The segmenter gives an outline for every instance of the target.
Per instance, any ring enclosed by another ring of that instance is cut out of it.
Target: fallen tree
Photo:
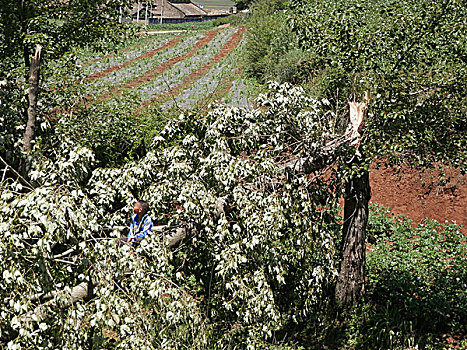
[[[227,320],[220,342],[230,342],[238,336],[226,330],[237,322],[241,324],[249,343],[259,345],[267,339],[269,332],[283,326],[293,318],[300,320],[322,313],[331,300],[329,293],[337,275],[339,226],[336,218],[338,191],[329,192],[329,186],[338,186],[341,180],[335,176],[326,180],[318,176],[328,163],[323,159],[338,160],[354,150],[359,138],[352,127],[342,136],[329,132],[329,118],[320,114],[320,103],[306,97],[301,89],[287,86],[272,85],[270,94],[260,97],[258,109],[252,111],[222,106],[202,117],[183,116],[170,122],[152,144],[155,150],[139,161],[117,169],[99,168],[91,171],[94,157],[88,150],[63,143],[63,160],[44,163],[30,176],[38,186],[32,191],[17,197],[7,185],[1,208],[11,217],[0,223],[13,233],[4,237],[1,246],[15,248],[2,250],[6,268],[4,285],[0,283],[0,291],[7,299],[6,309],[15,316],[3,321],[2,327],[14,330],[19,337],[2,335],[2,342],[6,339],[23,344],[51,339],[55,328],[69,332],[67,344],[91,340],[90,328],[100,332],[110,329],[124,342],[148,345],[144,330],[147,326],[159,347],[166,341],[202,346],[206,341],[206,333],[190,332],[209,316],[213,322]],[[119,203],[133,203],[136,198],[146,198],[156,210],[152,220],[166,222],[161,228],[168,238],[151,237],[133,252],[130,247],[116,248],[113,240],[102,235],[102,227],[116,227],[127,221],[130,208]],[[20,297],[8,292],[22,287],[27,293]],[[171,324],[170,338],[159,336]],[[160,311],[146,313],[147,304]],[[187,292],[189,284],[199,292]],[[24,222],[37,223],[25,227]],[[84,323],[92,328],[78,327]]]

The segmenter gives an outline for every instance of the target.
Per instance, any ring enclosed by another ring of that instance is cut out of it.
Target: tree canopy
[[[337,196],[328,196],[328,182],[318,177],[312,180],[305,175],[288,171],[280,165],[289,158],[290,149],[299,146],[307,155],[319,149],[330,136],[329,120],[320,113],[321,103],[305,96],[302,89],[272,84],[270,93],[258,99],[259,108],[254,110],[219,107],[205,116],[183,115],[169,123],[154,141],[155,150],[139,161],[120,168],[93,168],[94,154],[89,150],[62,139],[58,160],[42,163],[29,174],[35,188],[26,189],[14,181],[2,184],[0,225],[3,233],[0,248],[3,264],[3,279],[0,285],[0,294],[3,300],[0,312],[7,316],[1,320],[2,338],[28,347],[34,344],[73,347],[90,342],[101,348],[116,341],[132,348],[145,347],[204,348],[209,334],[221,331],[219,342],[224,346],[232,341],[253,347],[272,337],[273,332],[296,322],[320,315],[329,301],[326,296],[334,278],[338,255],[336,248],[339,227],[335,220]],[[119,237],[116,231],[109,238],[103,231],[105,226],[125,225],[131,208],[125,203],[131,203],[137,198],[146,198],[157,211],[152,214],[155,221],[169,225],[165,234],[178,227],[186,227],[186,241],[173,254],[154,232],[133,255],[128,248],[118,249],[112,237]],[[93,296],[90,302],[70,303],[75,285],[85,287],[84,301]],[[61,304],[67,306],[62,312],[53,308]],[[294,144],[298,138],[307,141],[299,145]]]
[[[10,69],[16,67],[20,61],[29,69],[30,56],[36,44],[43,45],[45,59],[52,59],[60,56],[72,47],[90,45],[98,48],[107,47],[119,40],[124,33],[124,27],[118,24],[124,11],[132,3],[128,0],[108,1],[104,0],[86,1],[65,1],[47,0],[43,1],[29,0],[0,0],[0,7],[0,51],[2,55],[1,63],[4,73]]]
[[[290,22],[303,48],[311,54],[317,82],[322,86],[322,94],[337,106],[345,106],[348,100],[359,99],[365,90],[370,92],[369,116],[365,130],[368,152],[373,157],[385,157],[393,162],[409,160],[416,164],[428,164],[438,161],[445,161],[460,166],[465,163],[466,130],[465,117],[467,110],[467,101],[465,93],[467,81],[466,58],[467,42],[465,29],[464,2],[459,0],[431,1],[412,0],[391,2],[374,0],[364,1],[332,1],[309,0],[305,1],[291,1]]]
[[[235,2],[238,9],[241,10],[247,9],[249,6],[255,2],[255,0],[232,0]]]

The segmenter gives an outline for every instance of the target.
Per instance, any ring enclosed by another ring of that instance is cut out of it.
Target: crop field
[[[82,98],[76,102],[76,107],[96,112],[106,109],[115,108],[126,113],[139,114],[157,108],[166,111],[174,108],[179,110],[204,109],[211,103],[215,101],[227,103],[238,106],[249,106],[252,98],[246,93],[237,62],[237,52],[243,41],[245,27],[227,27],[201,31],[191,31],[178,34],[166,33],[144,37],[115,52],[100,56],[83,57],[79,63],[82,80],[80,85]]]
[[[235,4],[234,2],[229,0],[199,0],[194,2],[198,4],[204,4],[205,9],[227,9],[236,5]]]

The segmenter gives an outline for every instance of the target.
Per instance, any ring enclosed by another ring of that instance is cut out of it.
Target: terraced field
[[[118,51],[102,56],[90,57],[80,62],[83,79],[81,85],[85,96],[76,105],[95,111],[111,108],[117,108],[121,111],[138,114],[157,107],[167,110],[172,108],[183,109],[206,108],[213,100],[240,106],[250,106],[252,98],[244,90],[245,85],[241,78],[237,55],[244,38],[245,27],[221,27],[205,31],[191,31],[177,34],[167,33],[149,36]]]

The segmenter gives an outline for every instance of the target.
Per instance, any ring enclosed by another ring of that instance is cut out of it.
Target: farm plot
[[[221,38],[220,42],[214,44],[202,52],[195,58],[188,62],[184,62],[173,70],[177,74],[171,74],[166,81],[166,88],[164,92],[158,91],[143,102],[140,107],[150,105],[156,101],[163,102],[163,101],[178,95],[188,88],[202,77],[209,73],[213,66],[226,58],[238,45],[241,39],[243,30],[239,30],[232,35],[232,32],[228,32],[228,36]]]
[[[99,72],[114,66],[125,64],[125,63],[146,53],[151,50],[162,46],[179,35],[169,33],[158,36],[148,36],[138,40],[136,44],[125,48],[113,53],[108,54],[102,57],[98,56],[88,61],[82,63],[83,71],[86,75],[91,75]]]
[[[179,36],[168,41],[164,44],[144,53],[144,54],[134,57],[121,64],[111,66],[101,71],[94,72],[88,76],[85,80],[86,85],[85,92],[88,95],[98,96],[108,92],[109,88],[115,89],[143,75],[148,71],[162,62],[168,61],[171,57],[185,53],[189,51],[192,45],[192,41],[200,38],[201,34],[188,37]]]
[[[197,52],[203,48],[215,38],[219,31],[215,30],[209,32],[203,37],[197,41],[191,49],[187,53],[183,54],[176,52],[176,55],[168,60],[158,64],[153,65],[150,69],[136,76],[136,78],[128,80],[123,84],[112,88],[106,93],[96,98],[97,102],[101,102],[115,96],[117,94],[122,95],[125,90],[132,90],[136,87],[154,80],[164,72],[172,68],[175,64],[193,57]],[[192,43],[194,40],[192,37]]]
[[[242,84],[235,83],[240,77],[238,66],[237,49],[241,46],[245,31],[244,27],[215,28],[208,31],[190,31],[181,35],[173,34],[164,34],[150,37],[133,44],[127,48],[105,56],[92,58],[92,62],[82,60],[81,76],[85,76],[80,85],[80,93],[86,97],[78,102],[79,107],[73,111],[75,115],[85,115],[92,120],[94,115],[97,121],[99,114],[114,110],[120,113],[145,113],[155,107],[167,110],[176,107],[180,109],[206,108],[207,105],[215,100],[220,100],[227,95],[236,96],[229,91],[237,86],[242,88]],[[246,105],[245,100],[239,100],[239,105]],[[230,96],[229,102],[235,104]]]
[[[221,32],[207,45],[198,51],[188,60],[184,60],[173,65],[170,70],[166,71],[157,79],[150,81],[135,88],[135,90],[141,93],[141,101],[146,101],[150,99],[155,95],[160,94],[167,90],[174,89],[178,84],[182,82],[183,78],[189,75],[203,64],[211,59],[225,44],[231,37],[234,31],[230,29],[228,29]]]
[[[76,66],[80,67],[68,81],[65,86],[71,88],[80,86],[81,92],[89,95],[94,94],[99,92],[99,88],[105,85],[118,83],[120,79],[126,80],[129,76],[138,74],[138,69],[146,64],[154,65],[150,60],[156,60],[165,55],[171,55],[170,49],[177,45],[183,46],[185,40],[189,46],[189,39],[179,35],[169,34],[164,35],[148,37],[139,40],[135,43],[127,47],[103,56],[95,56],[89,60],[78,59]],[[44,86],[55,86],[59,77],[55,75],[47,78]],[[62,62],[53,63],[52,69],[56,69],[62,64]],[[78,83],[82,80],[84,84]],[[121,74],[116,73],[122,70]]]
[[[168,91],[164,99],[171,98],[160,106],[165,109],[176,106],[180,109],[204,109],[211,103],[215,101],[222,101],[224,96],[228,94],[233,85],[234,81],[239,78],[240,69],[237,68],[238,64],[238,57],[232,52],[236,47],[239,37],[230,39],[230,45],[224,46],[222,50],[202,67],[192,73],[183,79],[182,83]],[[244,106],[248,105],[243,101],[236,105]],[[147,105],[148,101],[142,104]]]
[[[225,84],[231,80],[235,75],[231,74],[235,71],[235,66],[236,62],[233,56],[229,56],[225,61],[220,63],[215,66],[204,76],[200,78],[197,82],[177,96],[173,96],[170,100],[162,104],[162,109],[168,109],[176,105],[180,109],[204,108],[213,101],[212,96],[221,91]]]

